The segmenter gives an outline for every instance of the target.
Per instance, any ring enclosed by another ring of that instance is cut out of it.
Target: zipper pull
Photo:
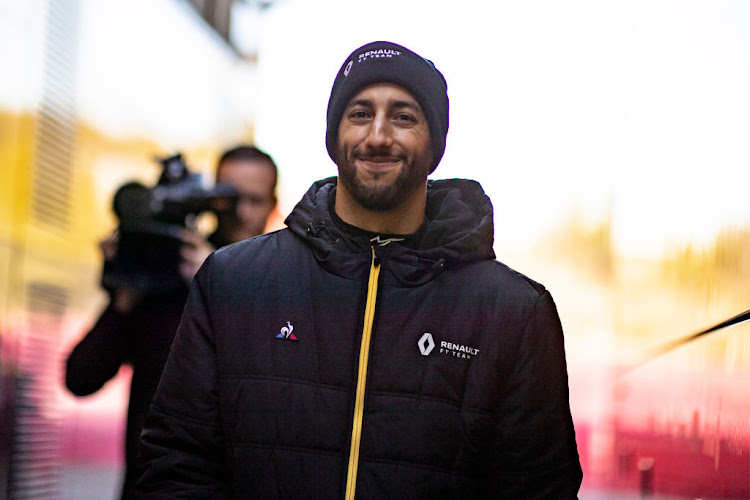
[[[380,263],[380,258],[378,257],[376,252],[375,250],[375,246],[371,246],[372,258],[372,265],[375,267],[379,267],[381,262]]]

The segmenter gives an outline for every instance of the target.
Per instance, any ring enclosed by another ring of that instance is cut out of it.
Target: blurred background
[[[161,171],[155,159],[181,151],[191,169],[211,180],[214,164],[222,150],[239,142],[254,143],[272,155],[279,167],[279,205],[269,228],[282,227],[285,216],[313,181],[337,172],[324,147],[326,105],[334,77],[345,57],[357,46],[380,38],[402,44],[435,62],[447,79],[452,120],[444,158],[433,178],[467,177],[480,181],[495,207],[495,248],[498,259],[546,285],[556,299],[565,331],[573,415],[584,474],[580,498],[750,498],[750,324],[739,322],[689,341],[679,342],[750,309],[750,29],[750,2],[739,0],[423,0],[364,2],[349,0],[0,0],[0,498],[116,498],[122,467],[122,439],[129,378],[127,368],[94,397],[74,398],[63,386],[64,357],[89,328],[106,303],[97,242],[117,225],[110,208],[114,191],[128,179],[154,185]]]

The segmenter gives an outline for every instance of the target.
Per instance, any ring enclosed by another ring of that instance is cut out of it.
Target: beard
[[[339,182],[341,182],[357,203],[368,210],[383,212],[394,209],[416,190],[424,186],[429,172],[429,162],[431,158],[429,151],[412,159],[407,158],[402,155],[397,155],[402,159],[403,167],[392,184],[382,185],[369,185],[362,180],[355,162],[359,156],[395,156],[391,153],[383,151],[379,153],[369,151],[365,154],[361,154],[355,149],[348,156],[339,146],[338,151]],[[381,175],[376,173],[374,177],[376,181]]]

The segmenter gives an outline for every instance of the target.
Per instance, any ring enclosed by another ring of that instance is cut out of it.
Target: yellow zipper
[[[359,359],[359,366],[355,402],[348,471],[346,492],[345,496],[346,500],[353,500],[355,495],[359,458],[359,452],[364,409],[364,401],[369,351],[377,292],[378,279],[380,268],[380,264],[376,262],[373,248],[364,323]]]

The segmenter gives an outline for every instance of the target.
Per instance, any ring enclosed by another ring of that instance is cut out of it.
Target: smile
[[[397,157],[359,157],[357,161],[367,169],[373,171],[385,171],[396,167],[401,164],[401,159]]]

